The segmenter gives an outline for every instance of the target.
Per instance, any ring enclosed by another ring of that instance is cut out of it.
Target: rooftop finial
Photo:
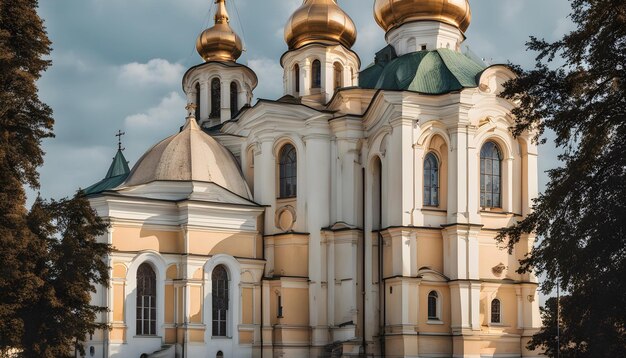
[[[122,130],[118,130],[118,133],[114,136],[118,137],[118,149],[119,151],[123,151],[126,149],[122,147],[121,137],[127,133],[120,131]]]

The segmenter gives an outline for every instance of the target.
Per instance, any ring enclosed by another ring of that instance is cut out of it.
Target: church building
[[[530,132],[514,138],[511,133],[515,103],[499,97],[505,83],[516,75],[505,65],[488,66],[461,50],[471,18],[469,0],[375,0],[372,19],[385,31],[387,44],[367,67],[352,49],[357,37],[357,27],[335,0],[305,0],[285,23],[286,52],[282,56],[284,96],[252,102],[258,79],[253,70],[237,61],[242,52],[242,41],[230,26],[226,0],[214,0],[215,25],[200,33],[195,46],[203,61],[186,72],[181,82],[187,97],[187,119],[171,130],[172,135],[155,144],[130,168],[120,149],[103,180],[84,190],[93,208],[111,224],[103,240],[114,247],[109,259],[111,282],[93,295],[93,304],[110,308],[100,319],[111,327],[86,339],[87,357],[145,358],[340,357],[539,357],[525,347],[540,325],[537,279],[532,273],[518,275],[519,260],[529,253],[536,237],[525,236],[510,254],[494,240],[500,230],[527,216],[538,193],[537,147]]]

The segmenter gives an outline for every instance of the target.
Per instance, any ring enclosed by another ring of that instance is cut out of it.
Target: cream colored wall
[[[273,260],[273,274],[276,276],[287,276],[308,277],[309,259],[308,236],[296,234],[286,234],[282,235],[277,235],[272,237],[274,243],[272,248],[274,257]]]
[[[201,255],[207,255],[226,254],[237,257],[257,258],[257,237],[255,234],[239,233],[226,233],[195,231],[189,231],[188,236],[188,240],[189,253]]]
[[[169,230],[156,230],[151,228],[139,227],[130,227],[112,224],[112,244],[115,250],[130,252],[135,252],[147,250],[152,250],[164,253],[181,253],[183,250],[183,235],[179,228],[172,228]]]
[[[443,271],[443,239],[440,230],[429,230],[419,229],[415,231],[417,236],[416,245],[416,254],[417,260],[416,264],[417,268],[428,267],[433,270],[442,273]]]

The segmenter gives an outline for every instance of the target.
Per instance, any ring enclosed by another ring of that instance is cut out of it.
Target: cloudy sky
[[[181,86],[181,78],[186,69],[202,61],[195,51],[195,40],[198,34],[212,22],[210,0],[41,0],[39,13],[45,21],[49,36],[53,42],[52,66],[39,82],[41,98],[54,109],[56,138],[43,142],[46,153],[45,164],[41,169],[41,195],[46,198],[58,198],[72,194],[79,187],[87,187],[104,176],[117,147],[115,134],[119,129],[127,132],[124,138],[125,154],[131,165],[155,142],[177,131],[184,122],[185,102]],[[573,27],[567,17],[570,10],[568,0],[471,0],[473,17],[465,45],[475,54],[490,63],[514,62],[530,68],[534,62],[534,54],[526,52],[524,44],[530,35],[555,40]],[[229,0],[228,5],[232,26],[244,38],[246,50],[239,62],[246,64],[256,71],[260,82],[254,97],[275,99],[282,95],[282,70],[278,60],[286,49],[283,37],[283,27],[290,14],[301,4],[302,0]],[[340,4],[356,22],[359,33],[355,48],[365,67],[371,62],[376,51],[385,46],[383,32],[372,18],[372,0],[340,0]],[[541,148],[540,171],[556,166],[555,150],[549,145]],[[541,188],[546,184],[546,175],[540,174]]]

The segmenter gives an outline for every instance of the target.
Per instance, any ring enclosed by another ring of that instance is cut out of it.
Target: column
[[[274,217],[276,202],[275,204],[276,194],[276,164],[273,151],[273,137],[259,139],[262,141],[258,144],[259,150],[255,150],[255,158],[254,195],[255,201],[260,204],[271,206],[266,209],[265,222],[265,230],[267,234],[275,232],[275,226],[273,221]]]
[[[221,82],[221,104],[220,119],[222,123],[231,119],[230,100],[230,80],[223,79]]]
[[[300,96],[307,96],[311,94],[311,60],[306,59],[301,66],[300,71]]]
[[[305,203],[306,210],[298,212],[305,212],[307,217],[307,230],[310,234],[309,245],[309,289],[310,311],[310,324],[312,328],[312,343],[313,347],[328,344],[328,329],[323,327],[328,324],[324,315],[326,302],[322,299],[323,293],[321,285],[322,275],[321,265],[323,261],[321,249],[321,228],[330,225],[329,211],[330,207],[330,137],[324,133],[310,134],[304,138],[306,151],[300,158],[305,158],[303,165],[305,169],[306,186],[298,186],[298,204]],[[320,127],[320,131],[325,130]]]

